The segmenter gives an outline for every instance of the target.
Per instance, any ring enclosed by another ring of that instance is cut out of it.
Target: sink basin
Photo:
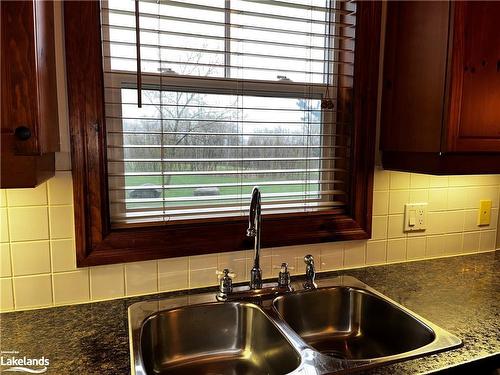
[[[357,279],[347,276],[318,279],[318,290],[304,290],[301,282],[292,283],[293,290],[277,297],[275,293],[254,295],[249,302],[242,300],[215,302],[215,292],[176,296],[139,302],[129,306],[129,320],[131,371],[133,375],[186,374],[226,375],[273,374],[318,375],[352,372],[418,357],[454,348],[461,345],[460,339],[395,302]]]
[[[336,287],[287,295],[276,298],[272,304],[286,323],[305,341],[311,346],[320,352],[338,358],[354,360],[364,360],[390,356],[411,351],[431,343],[435,338],[435,333],[431,328],[402,309],[367,291],[349,287]]]
[[[219,303],[195,305],[157,312],[143,322],[140,337],[140,352],[145,374],[285,374],[291,372],[300,365],[301,358],[299,354],[262,310],[254,304],[233,302],[235,303]]]

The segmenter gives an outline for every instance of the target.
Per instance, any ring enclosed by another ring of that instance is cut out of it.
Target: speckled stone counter
[[[498,274],[500,267],[500,252],[498,252],[358,269],[340,272],[357,278],[401,304],[461,338],[465,344],[457,349],[371,370],[369,374],[416,374],[436,371],[500,353],[500,286]],[[132,298],[103,302],[22,312],[5,313],[0,315],[0,350],[15,350],[19,352],[18,356],[37,358],[44,356],[51,361],[47,374],[126,374],[130,372],[127,312],[128,305],[138,301],[174,295],[168,293],[159,295]],[[192,291],[174,294],[196,293]]]

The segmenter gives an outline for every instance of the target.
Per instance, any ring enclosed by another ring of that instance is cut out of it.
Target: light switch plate
[[[491,220],[491,213],[492,201],[490,200],[480,200],[479,210],[478,215],[478,226],[489,225]]]
[[[404,227],[404,232],[422,231],[426,229],[427,215],[427,203],[409,203],[405,204]]]

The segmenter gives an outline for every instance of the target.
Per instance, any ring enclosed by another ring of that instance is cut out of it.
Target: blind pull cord
[[[142,108],[142,79],[141,56],[141,44],[140,40],[139,7],[139,0],[135,0],[135,23],[136,29],[135,27],[136,39],[136,49],[137,71],[137,104],[138,108]]]
[[[321,101],[321,109],[328,109],[332,110],[334,108],[334,104],[329,92],[330,80],[330,71],[331,67],[330,64],[328,65],[327,74],[326,90],[325,97]],[[331,54],[330,47],[332,31],[331,33],[332,23],[332,1],[330,0],[328,3],[328,8],[329,10],[327,15],[328,19],[327,30],[327,54]],[[330,55],[329,57],[325,60],[329,60]],[[333,81],[332,84],[333,86]]]

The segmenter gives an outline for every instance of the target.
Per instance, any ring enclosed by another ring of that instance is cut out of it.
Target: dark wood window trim
[[[247,218],[216,219],[200,222],[168,223],[164,225],[118,229],[112,229],[109,218],[106,170],[103,73],[102,68],[99,2],[83,1],[72,1],[64,3],[66,64],[68,89],[69,118],[71,139],[77,261],[78,266],[87,266],[248,249],[252,247],[252,242],[245,237]],[[371,234],[373,176],[375,147],[376,113],[381,11],[381,2],[357,2],[356,45],[353,94],[346,93],[343,101],[353,108],[353,135],[348,213],[340,214],[334,211],[265,216],[262,237],[262,247],[272,247],[344,240],[367,239]]]

